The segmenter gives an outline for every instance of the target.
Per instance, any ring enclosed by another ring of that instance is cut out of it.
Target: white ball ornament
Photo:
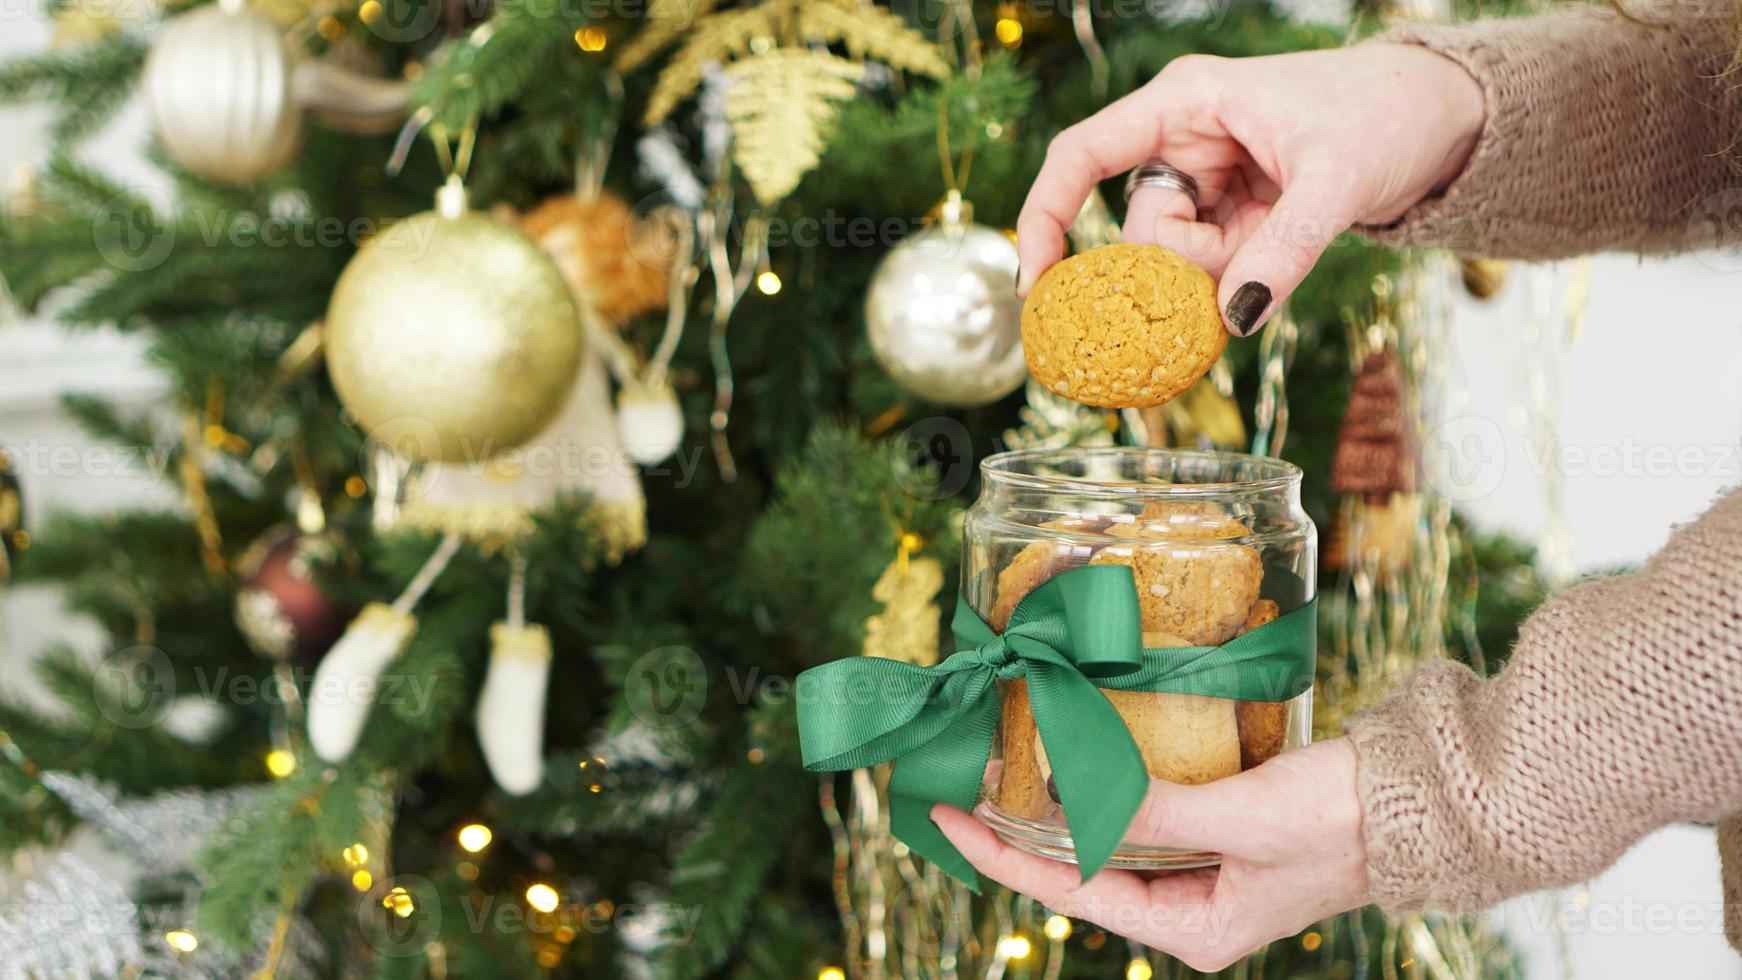
[[[1021,301],[1015,293],[1018,260],[1014,242],[1004,232],[971,222],[971,208],[952,192],[936,222],[898,244],[883,259],[873,277],[865,300],[868,338],[877,362],[907,391],[925,400],[952,407],[974,407],[997,401],[1021,385],[1027,373],[1021,346]]]
[[[174,18],[154,44],[144,70],[141,93],[155,130],[170,155],[190,171],[205,178],[236,184],[249,184],[275,172],[295,154],[301,142],[303,113],[292,89],[297,58],[272,20],[234,0],[227,0]]]
[[[617,403],[619,433],[625,452],[640,465],[655,465],[669,458],[681,444],[684,432],[684,419],[676,394],[668,384],[633,382],[620,389]]]

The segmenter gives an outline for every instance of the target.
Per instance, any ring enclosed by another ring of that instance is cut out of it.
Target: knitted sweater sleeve
[[[1376,901],[1390,913],[1422,907],[1469,912],[1521,893],[1585,880],[1614,861],[1631,843],[1652,830],[1677,820],[1713,820],[1742,806],[1742,494],[1733,489],[1697,521],[1675,532],[1666,547],[1637,572],[1576,586],[1546,603],[1526,621],[1508,666],[1489,681],[1448,660],[1416,672],[1392,697],[1352,721],[1370,884]]]
[[[1374,40],[1421,44],[1457,62],[1473,75],[1485,94],[1487,116],[1483,134],[1464,171],[1441,195],[1419,204],[1392,225],[1360,229],[1385,244],[1439,246],[1495,257],[1550,259],[1598,251],[1673,252],[1742,240],[1742,182],[1731,154],[1742,142],[1742,88],[1729,70],[1737,47],[1736,8],[1732,0],[1687,0],[1670,6],[1675,18],[1643,22],[1622,18],[1601,4],[1546,16],[1477,22],[1463,27],[1401,27]]]

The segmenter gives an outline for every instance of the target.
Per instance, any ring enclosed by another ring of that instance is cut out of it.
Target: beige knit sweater
[[[1357,750],[1370,883],[1382,908],[1476,910],[1511,895],[1582,881],[1606,867],[1641,836],[1672,821],[1713,821],[1742,811],[1742,488],[1729,492],[1637,572],[1576,586],[1543,605],[1525,624],[1509,665],[1490,681],[1451,661],[1421,669],[1394,696],[1348,725]],[[1548,258],[1602,250],[1673,251],[1742,241],[1742,182],[1727,153],[1742,149],[1742,76],[1722,77],[1733,56],[1735,6],[1703,7],[1668,3],[1679,19],[1642,26],[1597,9],[1453,28],[1405,28],[1384,38],[1423,44],[1461,63],[1482,84],[1488,106],[1485,132],[1465,171],[1440,197],[1415,207],[1396,225],[1367,231],[1385,242],[1446,245],[1493,256]],[[1726,931],[1742,949],[1742,817],[1721,821]]]

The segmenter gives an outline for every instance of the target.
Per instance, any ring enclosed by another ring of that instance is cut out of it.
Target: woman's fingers
[[[1131,197],[1122,232],[1122,241],[1135,244],[1158,244],[1179,253],[1215,274],[1227,260],[1228,248],[1223,228],[1216,223],[1198,220],[1198,208],[1187,194],[1174,188],[1150,186],[1137,189]]]
[[[1043,858],[1017,849],[1005,843],[997,834],[970,814],[941,803],[931,810],[931,819],[974,867],[987,877],[1042,902],[1046,906],[1064,914],[1090,919],[1094,910],[1106,911],[1116,905],[1140,905],[1149,901],[1145,882],[1128,872],[1106,871],[1084,884],[1077,866]]]
[[[1235,853],[1248,838],[1249,824],[1265,811],[1254,810],[1240,775],[1200,785],[1188,786],[1151,778],[1149,791],[1127,829],[1126,840],[1134,844],[1221,853]]]
[[[1261,326],[1280,303],[1297,287],[1333,240],[1353,223],[1356,211],[1351,196],[1336,183],[1301,175],[1288,182],[1277,200],[1251,231],[1233,235],[1235,246],[1220,277],[1219,298],[1227,328],[1236,336],[1249,336]]]
[[[1063,257],[1065,234],[1096,183],[1152,158],[1160,141],[1161,113],[1159,89],[1147,85],[1060,133],[1051,143],[1044,162],[1026,200],[1017,225],[1021,272],[1017,291],[1024,296],[1039,274]]]
[[[1217,870],[1203,869],[1159,876],[1147,880],[1127,871],[1103,870],[1085,884],[1076,866],[1025,853],[1003,842],[992,830],[966,812],[940,804],[931,811],[932,819],[975,868],[987,877],[1034,899],[1054,912],[1093,923],[1117,934],[1131,937],[1189,963],[1217,968],[1239,958],[1248,948],[1233,925],[1231,913],[1216,901]]]

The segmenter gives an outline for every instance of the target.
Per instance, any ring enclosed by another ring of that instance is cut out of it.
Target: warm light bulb
[[[1067,917],[1054,914],[1047,919],[1044,926],[1044,933],[1051,941],[1063,941],[1069,938],[1072,932],[1071,922]]]
[[[542,913],[549,913],[555,911],[561,899],[556,890],[547,884],[538,883],[531,886],[526,890],[525,897],[528,904],[536,910]]]
[[[757,289],[764,294],[772,296],[779,293],[782,287],[782,282],[778,274],[771,270],[764,270],[756,278]]]
[[[295,756],[292,752],[282,749],[272,749],[265,757],[265,765],[270,775],[276,778],[283,779],[294,773],[297,767],[297,761]]]
[[[366,892],[373,886],[373,879],[372,875],[369,871],[362,869],[358,869],[352,876],[351,881],[354,888],[360,892]]]
[[[458,842],[466,852],[476,854],[489,846],[493,839],[493,833],[488,827],[481,824],[470,824],[461,828],[458,833]]]
[[[377,0],[366,0],[359,8],[358,18],[365,24],[373,24],[380,19],[383,13],[383,5]]]
[[[1150,980],[1153,976],[1153,969],[1146,959],[1134,959],[1129,962],[1125,975],[1127,980]]]
[[[588,26],[575,31],[574,41],[583,52],[596,53],[604,50],[607,45],[607,35],[603,29],[593,26]]]
[[[1007,48],[1014,48],[1020,45],[1023,37],[1023,27],[1019,20],[1009,17],[1005,17],[996,21],[994,28],[995,37]]]
[[[817,975],[817,980],[845,980],[845,976],[844,972],[841,968],[833,966],[822,968]]]
[[[409,918],[415,911],[415,904],[412,898],[405,888],[395,886],[382,900],[383,907],[388,909],[401,918]]]
[[[347,865],[354,868],[359,867],[367,863],[369,856],[368,848],[363,843],[359,842],[346,847],[342,852],[343,859]]]
[[[165,934],[165,941],[173,949],[182,953],[191,953],[198,949],[199,942],[196,936],[187,930],[173,930]]]
[[[1309,952],[1316,951],[1322,944],[1322,935],[1316,931],[1310,931],[1302,936],[1302,948]]]
[[[1004,938],[999,945],[999,950],[1008,960],[1020,960],[1029,956],[1032,951],[1032,945],[1029,939],[1024,936],[1017,935]]]

